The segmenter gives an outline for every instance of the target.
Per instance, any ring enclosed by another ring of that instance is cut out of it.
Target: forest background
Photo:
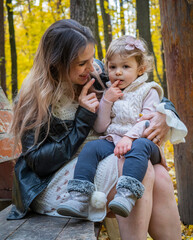
[[[168,90],[166,78],[166,70],[164,58],[163,42],[161,29],[160,10],[159,0],[153,0],[149,1],[145,0],[104,0],[106,1],[98,0],[45,0],[0,0],[0,71],[1,85],[10,102],[20,88],[22,83],[32,66],[34,57],[41,37],[45,31],[51,24],[57,20],[64,19],[73,18],[90,27],[97,41],[96,48],[96,58],[102,60],[105,54],[111,40],[125,34],[132,35],[137,37],[141,36],[145,39],[151,52],[154,57],[154,71],[150,78],[158,83],[163,87],[166,98],[168,95]],[[165,151],[168,162],[171,168],[170,173],[174,185],[176,200],[178,201],[174,163],[174,155],[173,146],[169,143],[167,143]],[[193,225],[182,225],[182,239],[193,239]],[[101,239],[106,239],[105,234],[101,236]]]
[[[69,0],[4,0],[4,16],[5,50],[6,88],[6,92],[9,99],[11,100],[12,96],[12,88],[17,85],[13,91],[20,89],[22,83],[32,66],[34,57],[41,37],[47,28],[56,20],[70,18],[70,12],[73,10]],[[96,0],[96,8],[98,27],[98,37],[90,22],[90,26],[93,31],[98,43],[96,46],[96,58],[101,60],[105,55],[106,50],[111,40],[125,34],[127,34],[135,36],[139,34],[136,23],[137,16],[136,9],[136,1],[119,1],[115,0],[105,1]],[[162,86],[166,85],[166,81],[163,60],[163,47],[161,35],[161,26],[159,6],[158,0],[154,0],[149,2],[147,1],[150,12],[145,13],[144,7],[141,10],[141,14],[148,14],[151,27],[147,23],[143,23],[142,29],[147,32],[151,31],[151,38],[146,40],[148,43],[150,50],[155,55],[155,61],[154,80],[161,84]],[[13,57],[16,58],[16,64],[14,72],[17,77],[12,78],[12,67],[15,63]],[[8,15],[13,14],[13,21],[14,25],[12,27]],[[89,3],[90,1],[86,1],[86,6],[92,13]],[[14,47],[12,47],[12,54],[10,46],[11,44],[15,46],[15,53],[13,53]],[[89,11],[81,6],[83,12],[87,12]],[[10,31],[12,32],[10,41]],[[167,96],[167,91],[165,91],[165,95]],[[89,21],[89,16],[86,17]],[[96,17],[92,15],[92,18]],[[15,39],[15,44],[13,42]]]

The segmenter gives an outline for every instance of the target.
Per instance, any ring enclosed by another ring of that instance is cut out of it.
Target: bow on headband
[[[125,49],[130,50],[134,50],[136,48],[142,51],[143,52],[145,52],[145,48],[143,46],[141,41],[139,40],[135,40],[132,36],[131,38],[130,36],[126,38],[126,44]]]

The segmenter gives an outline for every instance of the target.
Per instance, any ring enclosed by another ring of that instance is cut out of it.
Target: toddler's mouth
[[[119,84],[122,84],[124,81],[125,80],[119,80]]]

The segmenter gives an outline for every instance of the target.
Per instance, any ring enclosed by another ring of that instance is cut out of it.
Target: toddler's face
[[[135,58],[136,57],[123,58],[118,54],[114,54],[108,63],[108,72],[111,83],[113,83],[118,80],[119,80],[119,85],[117,86],[121,89],[123,89],[130,85],[139,75],[141,75],[139,70],[138,69],[138,64]]]

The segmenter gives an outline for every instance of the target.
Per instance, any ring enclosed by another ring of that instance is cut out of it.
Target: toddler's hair
[[[124,35],[112,41],[107,51],[105,59],[105,68],[107,72],[108,67],[108,63],[111,59],[114,54],[118,54],[123,58],[135,57],[136,60],[139,68],[144,68],[146,73],[147,72],[151,72],[153,69],[153,57],[149,52],[145,40],[141,38],[137,39],[133,37],[128,35]]]

